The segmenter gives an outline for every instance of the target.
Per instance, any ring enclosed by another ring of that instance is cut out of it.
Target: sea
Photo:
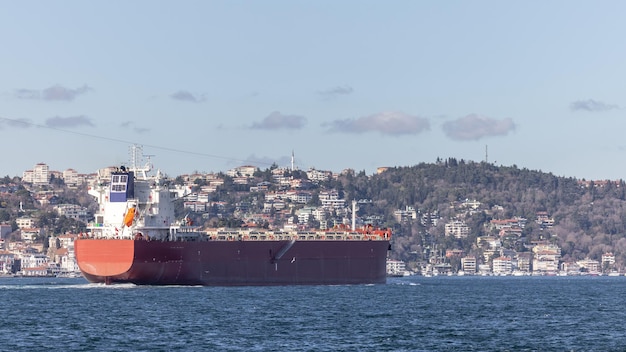
[[[626,277],[589,276],[571,277],[433,277],[411,276],[388,279],[386,284],[370,285],[248,287],[207,287],[111,285],[90,284],[82,278],[0,278],[0,351],[626,351]]]

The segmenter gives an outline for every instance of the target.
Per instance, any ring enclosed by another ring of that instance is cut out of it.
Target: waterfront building
[[[13,268],[15,260],[15,254],[11,253],[12,252],[0,250],[0,274],[7,274],[12,273]]]
[[[472,256],[467,256],[461,259],[461,266],[463,271],[467,274],[472,274],[476,273],[477,269],[477,262],[476,257]]]
[[[516,254],[517,264],[516,268],[515,269],[522,272],[530,272],[531,270],[532,254],[529,252],[521,252]]]
[[[603,254],[601,260],[603,267],[605,264],[610,266],[611,265],[615,264],[615,256],[613,253],[609,252]]]
[[[588,258],[586,259],[575,262],[586,271],[590,273],[599,273],[601,270],[600,264],[597,260],[593,260]]]
[[[561,248],[553,244],[537,244],[532,249],[534,256],[532,269],[534,273],[555,273],[558,271],[560,258],[561,258]]]
[[[388,259],[386,263],[386,269],[387,275],[394,276],[405,276],[407,272],[406,268],[406,264],[402,261],[396,260],[392,260]]]
[[[509,257],[497,257],[499,258],[494,258],[492,263],[493,267],[493,273],[497,275],[507,275],[511,273],[512,271],[512,259]]]

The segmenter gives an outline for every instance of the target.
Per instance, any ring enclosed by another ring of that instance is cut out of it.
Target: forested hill
[[[418,218],[405,220],[395,224],[395,236],[393,244],[393,257],[409,261],[424,259],[431,250],[463,249],[465,254],[481,254],[475,237],[489,235],[498,236],[499,231],[488,225],[492,219],[504,220],[519,217],[527,219],[520,238],[502,244],[518,251],[528,251],[534,241],[546,240],[561,246],[564,262],[588,258],[599,260],[604,252],[614,252],[619,265],[626,263],[626,186],[623,180],[597,182],[557,176],[552,174],[523,168],[498,166],[483,162],[470,162],[451,158],[433,163],[424,163],[410,167],[396,167],[369,178],[361,174],[345,177],[342,182],[347,199],[369,199],[373,201],[371,211],[385,212],[386,218],[392,219],[394,211],[413,207],[418,213]],[[456,239],[452,236],[445,236],[445,223],[455,219],[462,220],[470,227],[470,235],[464,239]],[[466,200],[476,200],[481,204],[477,211],[471,212],[461,204]],[[554,220],[554,226],[540,225],[536,220],[541,213]],[[421,220],[421,216],[435,213],[439,218],[436,225]]]

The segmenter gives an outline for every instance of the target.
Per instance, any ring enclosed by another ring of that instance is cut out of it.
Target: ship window
[[[111,186],[111,190],[114,192],[125,192],[126,190],[126,185],[124,184],[115,184]]]
[[[112,178],[112,183],[118,183],[119,181],[119,175],[113,175]]]
[[[127,181],[127,177],[129,176],[125,175],[121,175],[123,176],[120,176],[120,182],[126,183]]]

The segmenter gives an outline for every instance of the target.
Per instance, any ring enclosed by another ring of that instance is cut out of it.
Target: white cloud
[[[298,129],[303,128],[307,121],[305,117],[297,115],[284,115],[276,110],[266,117],[259,123],[255,123],[250,127],[253,129],[266,129],[270,130],[283,129]]]
[[[442,127],[445,134],[450,138],[456,140],[478,140],[487,137],[505,135],[514,130],[516,127],[512,119],[508,118],[500,120],[490,118],[475,114],[471,114],[464,117],[451,121],[445,122]]]
[[[328,127],[330,132],[353,133],[378,132],[385,135],[395,135],[418,134],[430,129],[430,124],[429,119],[417,116],[414,116],[400,112],[383,112],[375,114],[353,119],[336,120],[323,126]]]

